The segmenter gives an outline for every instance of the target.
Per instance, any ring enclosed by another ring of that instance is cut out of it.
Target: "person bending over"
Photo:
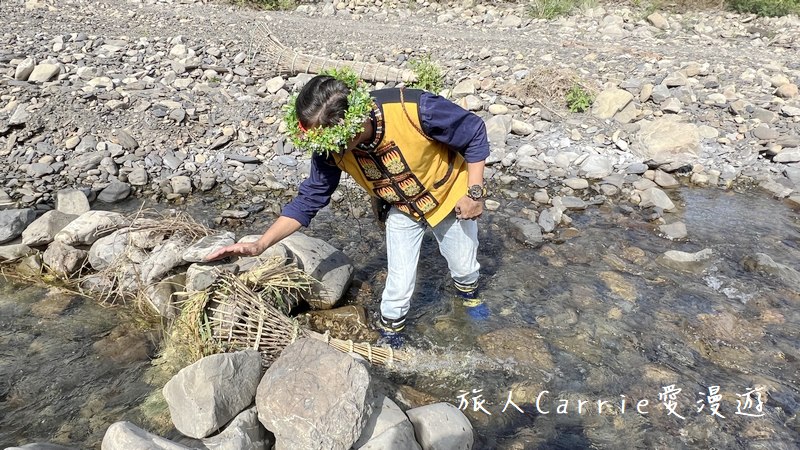
[[[483,119],[442,97],[422,90],[398,88],[371,91],[351,72],[346,70],[313,77],[287,105],[286,123],[295,146],[311,152],[310,176],[300,184],[297,196],[283,208],[281,215],[256,242],[235,244],[218,250],[209,256],[208,261],[237,255],[256,256],[302,227],[307,227],[318,211],[328,204],[339,183],[342,171],[346,172],[373,197],[386,205],[385,224],[388,273],[381,299],[379,329],[383,335],[391,337],[403,330],[415,287],[417,267],[424,230],[430,227],[446,260],[456,289],[470,315],[484,318],[489,311],[477,295],[480,265],[477,260],[477,220],[483,212],[483,200],[486,194],[483,177],[485,161],[489,154],[489,145]]]

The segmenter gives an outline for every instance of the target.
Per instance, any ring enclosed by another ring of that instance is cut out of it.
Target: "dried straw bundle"
[[[400,69],[379,64],[360,62],[336,60],[302,54],[288,48],[277,40],[264,23],[260,23],[256,26],[253,38],[253,53],[260,51],[267,57],[268,63],[274,67],[278,73],[292,76],[302,73],[317,74],[326,69],[338,69],[344,67],[348,67],[363,80],[378,82],[395,82],[414,83],[418,77],[412,70]]]

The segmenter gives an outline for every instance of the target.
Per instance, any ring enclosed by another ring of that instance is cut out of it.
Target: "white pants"
[[[415,288],[417,268],[421,245],[425,229],[425,225],[412,219],[393,207],[390,211],[386,223],[386,237],[388,268],[388,274],[381,304],[381,314],[388,319],[397,319],[405,316],[409,310],[411,298]],[[477,232],[477,222],[473,220],[457,220],[454,211],[432,229],[439,246],[440,252],[447,261],[450,274],[454,281],[464,285],[470,285],[478,281],[480,266],[476,258],[478,245]]]

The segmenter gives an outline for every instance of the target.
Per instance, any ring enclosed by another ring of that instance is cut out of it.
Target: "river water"
[[[667,220],[685,222],[689,238],[679,242],[664,239],[642,213],[608,205],[571,213],[572,229],[560,229],[555,240],[538,248],[527,248],[510,238],[503,213],[487,213],[481,221],[482,294],[492,313],[486,320],[473,320],[452,296],[445,264],[431,235],[424,239],[418,282],[407,332],[407,348],[420,349],[410,363],[384,374],[428,401],[446,401],[462,408],[476,428],[476,448],[743,448],[796,449],[800,440],[800,311],[800,293],[782,280],[744,270],[742,258],[762,252],[778,262],[797,269],[800,258],[800,224],[797,211],[761,192],[684,189],[670,192],[680,211],[667,215]],[[155,340],[145,328],[128,326],[128,313],[69,296],[48,294],[45,289],[4,283],[0,291],[0,446],[45,440],[87,448],[96,447],[106,426],[121,419],[142,423],[141,403],[156,388],[147,371]],[[320,214],[308,232],[344,249],[354,261],[362,295],[350,301],[364,303],[374,316],[385,270],[385,248],[379,231],[357,202],[348,202]],[[667,249],[694,252],[710,248],[713,256],[704,264],[679,269],[659,258]],[[506,200],[502,210],[516,212],[529,205],[521,200]],[[211,209],[195,208],[193,215],[212,217]],[[249,231],[263,230],[264,222],[247,225]]]

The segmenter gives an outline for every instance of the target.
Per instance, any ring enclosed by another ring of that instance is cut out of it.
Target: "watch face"
[[[474,186],[470,186],[468,192],[468,196],[474,199],[478,199],[483,197],[483,187],[479,185],[472,185]]]

